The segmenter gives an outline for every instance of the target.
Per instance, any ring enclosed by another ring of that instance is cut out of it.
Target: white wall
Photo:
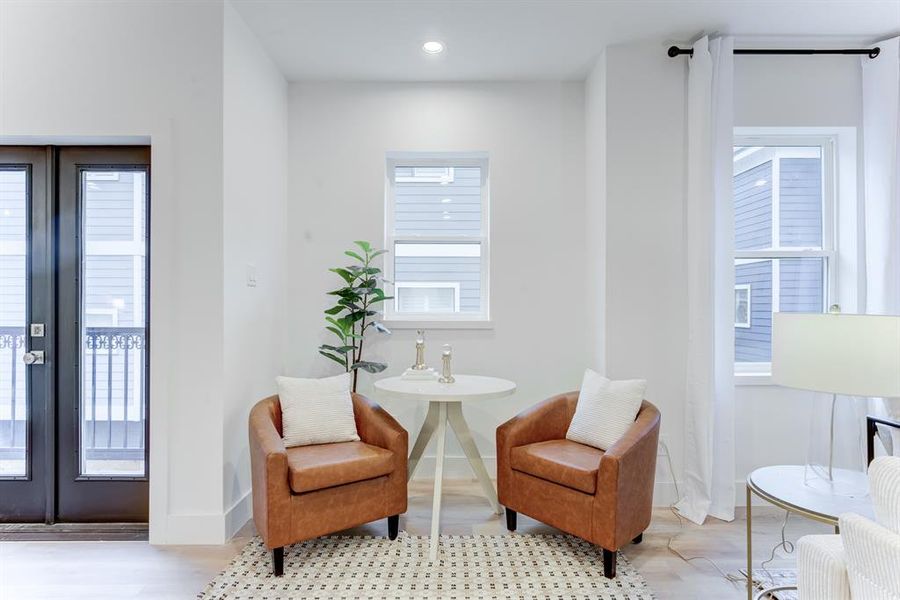
[[[683,449],[683,416],[685,380],[686,316],[683,241],[683,205],[685,178],[684,142],[685,62],[668,59],[661,44],[628,44],[607,48],[607,171],[606,358],[610,378],[647,378],[647,398],[661,409],[661,438],[667,442],[680,474]],[[657,503],[671,499],[670,475],[661,463],[657,470]]]
[[[686,58],[667,58],[663,42],[611,46],[607,51],[607,175],[606,354],[610,377],[647,377],[649,399],[659,405],[662,412],[662,435],[671,449],[677,477],[681,473],[683,452],[685,317],[683,214],[685,175],[684,134]],[[834,57],[745,57],[735,58],[735,126],[789,126],[822,127],[859,126],[860,113],[859,58]],[[738,503],[743,504],[743,482],[750,469],[767,464],[802,464],[806,460],[813,395],[767,385],[741,386],[736,393],[736,434]],[[659,462],[656,504],[668,503],[675,498],[668,469]],[[845,191],[852,205],[854,188]]]
[[[605,341],[606,325],[605,321],[606,309],[606,206],[607,159],[606,148],[607,139],[606,120],[606,55],[602,54],[596,61],[584,84],[585,102],[585,219],[586,327],[588,334],[587,364],[602,373],[606,371]]]
[[[231,537],[250,517],[250,479],[247,422],[250,407],[255,401],[275,392],[274,378],[283,371],[283,324],[285,313],[287,162],[287,85],[282,75],[230,3],[226,3],[224,18],[224,249],[224,448],[223,499],[226,518],[226,537]],[[248,286],[248,270],[255,271],[256,286]]]
[[[464,407],[478,446],[492,469],[496,426],[524,408],[554,393],[577,388],[586,363],[587,335],[585,324],[584,125],[583,87],[581,83],[424,84],[309,84],[290,85],[288,240],[289,257],[288,373],[299,376],[331,375],[339,367],[317,354],[316,347],[326,339],[322,310],[330,306],[325,293],[340,282],[327,268],[346,263],[342,253],[357,239],[367,239],[380,246],[383,242],[385,152],[392,151],[486,151],[490,153],[491,205],[491,303],[493,330],[429,330],[426,360],[437,365],[441,343],[453,343],[455,372],[494,375],[515,380],[520,390],[513,398]],[[414,331],[395,329],[391,337],[373,340],[371,358],[384,359],[390,366],[387,375],[400,374],[414,359]],[[414,436],[424,417],[424,406],[386,400],[382,402]],[[447,467],[451,474],[469,476],[460,449],[452,439]],[[432,477],[433,460],[424,460],[418,475]],[[373,376],[362,374],[360,392],[369,393]]]

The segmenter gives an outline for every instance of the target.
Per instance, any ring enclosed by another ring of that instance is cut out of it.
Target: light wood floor
[[[238,553],[254,532],[249,524],[234,540],[224,546],[151,546],[144,542],[0,542],[0,600],[105,599],[192,599]],[[734,572],[745,566],[745,522],[742,510],[738,519],[730,523],[713,520],[701,528],[685,522],[683,529],[668,509],[657,509],[642,544],[625,547],[622,551],[642,574],[659,599],[746,598],[745,590],[725,579],[706,561],[685,562],[666,548],[670,537],[676,535],[673,546],[689,556],[702,555],[714,560],[724,572]],[[475,481],[447,481],[444,486],[442,532],[448,534],[506,534],[504,517],[493,516]],[[410,487],[409,511],[401,519],[401,529],[415,535],[429,535],[431,510],[431,482],[414,482]],[[755,566],[768,555],[780,536],[782,512],[770,507],[754,509]],[[787,527],[787,538],[793,540],[807,533],[830,533],[828,527],[793,516]],[[554,533],[553,529],[520,515],[517,534]],[[386,535],[386,520],[351,530],[353,534]],[[773,567],[793,566],[793,557],[777,559]]]

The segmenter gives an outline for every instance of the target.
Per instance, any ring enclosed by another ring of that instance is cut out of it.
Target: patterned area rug
[[[305,598],[326,599],[402,599],[425,598],[467,599],[600,599],[643,600],[654,598],[642,576],[619,553],[616,579],[609,580],[603,576],[601,554],[598,548],[570,535],[441,536],[440,560],[433,563],[427,560],[429,538],[402,534],[395,542],[379,537],[326,537],[287,547],[285,553],[284,576],[276,579],[271,573],[271,558],[259,538],[255,538],[198,597],[205,600],[232,600]]]
[[[767,588],[778,586],[796,585],[797,581],[797,574],[796,569],[778,569],[771,568],[767,569],[753,569],[753,575],[756,589],[761,590]],[[799,600],[798,592],[794,590],[781,590],[768,595],[767,597],[777,600]],[[745,569],[741,571],[745,574]]]

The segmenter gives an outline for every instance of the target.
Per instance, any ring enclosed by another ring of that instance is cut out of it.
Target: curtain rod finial
[[[880,52],[880,47],[874,47],[876,48],[872,48],[868,55],[869,59],[873,59],[879,56]]]
[[[678,46],[674,45],[669,47],[668,52],[667,52],[669,57],[675,57],[679,55],[680,53]]]

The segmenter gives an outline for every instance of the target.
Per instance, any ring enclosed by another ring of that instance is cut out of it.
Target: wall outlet
[[[247,287],[257,287],[257,277],[256,268],[255,264],[251,263],[247,263],[246,268],[246,283]]]

